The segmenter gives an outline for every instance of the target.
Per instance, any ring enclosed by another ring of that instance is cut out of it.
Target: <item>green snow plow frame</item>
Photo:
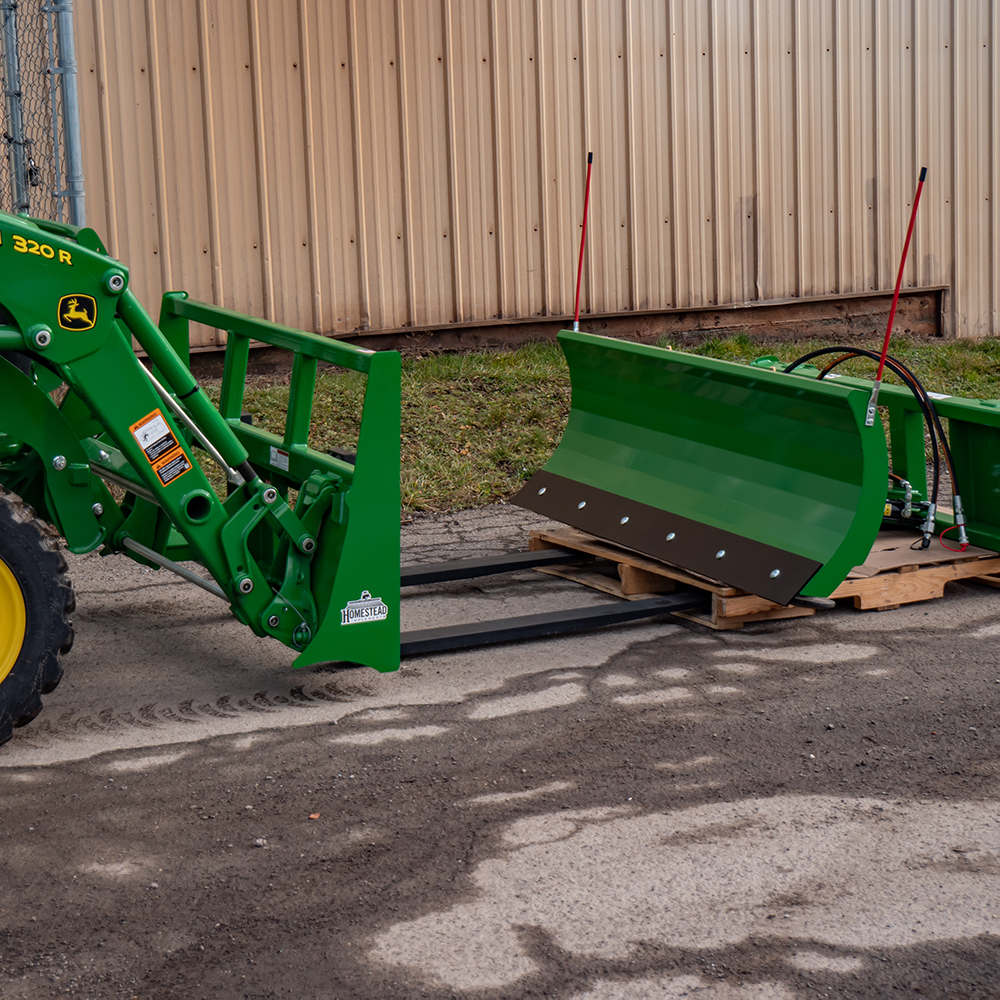
[[[887,490],[890,456],[882,426],[864,426],[871,382],[843,377],[816,380],[817,369],[806,367],[785,375],[773,357],[748,366],[588,334],[563,331],[558,336],[571,372],[572,406],[565,434],[548,463],[523,487],[515,503],[631,549],[786,605],[798,596],[828,597],[853,567],[864,562],[881,525]],[[1000,549],[1000,402],[945,398],[936,401],[940,415],[947,417],[973,543]],[[926,497],[923,421],[916,403],[906,388],[885,386],[879,403],[888,408],[894,471],[910,481],[919,500]],[[938,519],[939,529],[952,523],[944,513]]]
[[[128,289],[127,268],[109,256],[94,231],[0,213],[0,263],[4,274],[0,342],[0,485],[19,495],[60,532],[72,552],[123,552],[140,563],[170,567],[229,602],[236,617],[259,635],[271,635],[299,652],[296,667],[329,660],[357,661],[385,671],[399,667],[399,500],[400,360],[397,352],[374,352],[188,299],[183,291],[164,295],[158,327]],[[313,450],[308,444],[317,364],[326,362],[364,374],[367,381],[355,463]],[[251,341],[286,349],[294,355],[286,424],[280,436],[240,421]],[[219,408],[202,392],[187,366],[188,324],[193,320],[228,332]],[[216,494],[194,455],[195,444],[211,452],[230,478],[228,497]],[[206,567],[212,582],[177,565],[190,559]],[[133,352],[132,336],[149,357],[153,371],[147,371]],[[68,388],[57,405],[50,393],[64,382]],[[288,504],[289,488],[298,492],[294,508]]]

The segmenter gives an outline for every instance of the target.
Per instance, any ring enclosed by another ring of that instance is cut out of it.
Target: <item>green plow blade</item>
[[[854,566],[864,563],[881,524],[889,467],[883,426],[865,427],[868,392],[863,388],[762,369],[581,333],[563,331],[558,335],[572,375],[572,405],[566,432],[550,460],[515,497],[516,504],[625,547],[782,604],[798,595],[828,597]]]

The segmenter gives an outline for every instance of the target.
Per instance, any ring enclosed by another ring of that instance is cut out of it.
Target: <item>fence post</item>
[[[0,47],[2,51],[4,88],[7,105],[10,133],[3,136],[8,145],[12,180],[13,212],[17,214],[27,214],[30,207],[28,191],[22,108],[22,97],[17,46],[16,0],[1,0],[0,5]]]
[[[78,226],[85,226],[85,199],[76,58],[72,0],[54,0],[53,7],[56,11],[56,22],[58,45],[58,62],[61,80],[66,164],[66,194],[69,205],[69,223]]]

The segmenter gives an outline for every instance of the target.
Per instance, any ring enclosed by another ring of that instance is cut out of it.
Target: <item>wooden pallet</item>
[[[944,548],[936,537],[927,550],[911,550],[914,535],[903,532],[881,532],[876,540],[865,564],[855,568],[831,595],[834,599],[852,598],[857,609],[891,610],[903,604],[943,597],[945,584],[953,580],[973,579],[988,583],[992,574],[1000,573],[1000,555],[995,551],[969,546],[963,553]]]
[[[709,578],[697,575],[594,537],[569,526],[552,530],[532,530],[529,535],[529,549],[534,551],[552,547],[561,547],[588,553],[603,561],[595,566],[568,565],[542,567],[539,571],[584,584],[615,596],[635,600],[674,590],[678,582],[707,591],[712,595],[711,613],[707,616],[684,612],[675,612],[680,616],[716,629],[735,629],[754,621],[811,616],[816,609],[782,606]]]
[[[712,595],[710,612],[707,616],[677,611],[677,615],[719,630],[742,628],[748,622],[812,616],[814,608],[783,606],[709,578],[692,573],[597,538],[579,530],[566,526],[555,529],[535,529],[529,533],[529,549],[534,551],[557,546],[594,555],[598,561],[594,564],[549,566],[538,571],[577,582],[621,598],[639,599],[674,590],[678,582],[704,590]],[[947,581],[972,578],[1000,588],[1000,554],[970,546],[963,554],[946,550],[936,539],[928,550],[910,550],[914,535],[887,531],[880,534],[865,564],[856,568],[831,596],[835,599],[852,598],[856,608],[890,610],[906,603],[942,597]]]

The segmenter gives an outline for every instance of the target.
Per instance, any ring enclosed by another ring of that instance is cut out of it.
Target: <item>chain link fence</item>
[[[0,117],[0,148],[4,150],[6,165],[0,159],[0,210],[80,225],[85,225],[75,53],[71,0],[0,0],[0,63],[4,96]]]

